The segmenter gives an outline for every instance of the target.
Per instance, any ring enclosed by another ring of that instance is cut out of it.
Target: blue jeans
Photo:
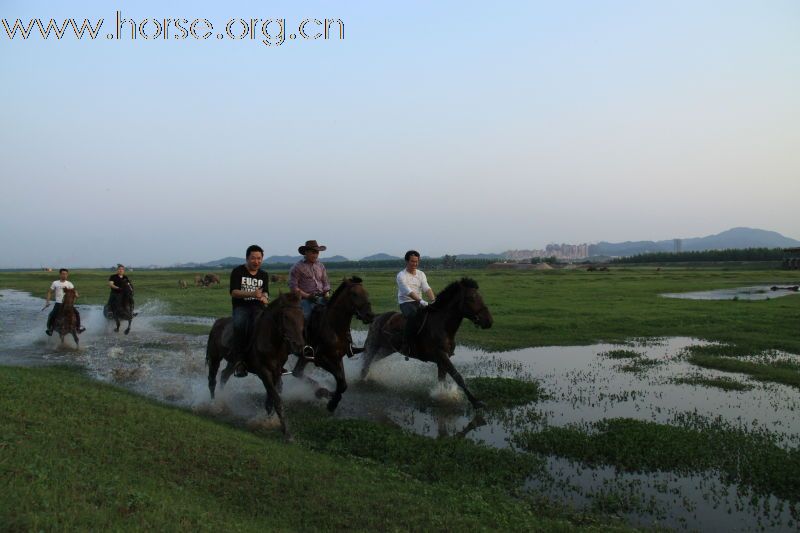
[[[421,307],[419,303],[415,301],[407,302],[399,304],[400,310],[404,317],[407,319],[413,316],[418,312]]]

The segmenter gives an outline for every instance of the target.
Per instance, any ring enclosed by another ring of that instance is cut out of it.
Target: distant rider
[[[230,293],[232,301],[232,319],[234,336],[231,360],[235,362],[235,375],[242,378],[248,374],[245,364],[245,353],[253,328],[256,315],[269,301],[269,277],[267,272],[260,269],[263,259],[263,249],[257,245],[250,245],[246,251],[246,263],[233,269],[230,276]]]
[[[46,334],[51,337],[52,333],[53,321],[60,312],[63,301],[65,289],[75,289],[74,285],[68,280],[69,270],[62,267],[59,271],[59,280],[54,281],[47,290],[45,308],[49,307],[51,298],[54,296],[55,303],[47,319]],[[77,333],[85,332],[85,328],[81,327],[80,315],[76,307],[74,310],[76,317]],[[75,292],[76,300],[79,296],[77,291]]]
[[[124,265],[118,263],[116,273],[109,276],[108,284],[111,291],[110,292],[107,307],[109,310],[114,309],[116,304],[120,301],[125,284],[130,284],[130,280],[125,273],[126,270]]]

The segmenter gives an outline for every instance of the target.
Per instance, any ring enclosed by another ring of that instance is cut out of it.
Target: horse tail
[[[387,322],[396,312],[387,312],[376,317],[370,325],[364,346],[364,350],[362,356],[363,363],[361,375],[365,378],[373,361],[387,355],[395,350],[387,347],[387,342],[385,328]]]

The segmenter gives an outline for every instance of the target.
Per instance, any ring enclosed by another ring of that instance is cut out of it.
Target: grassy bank
[[[279,530],[534,530],[553,531],[577,529],[575,522],[543,517],[532,502],[512,495],[525,469],[535,467],[537,460],[503,451],[504,461],[493,456],[496,451],[461,440],[430,440],[362,422],[339,424],[311,413],[312,423],[298,425],[298,444],[286,444],[272,433],[259,435],[158,404],[83,377],[75,371],[61,368],[29,369],[0,368],[0,486],[0,524],[4,530],[225,530],[248,531]],[[609,528],[607,523],[595,522],[597,530]],[[370,453],[356,453],[355,442]],[[452,468],[453,461],[468,468]]]
[[[800,329],[786,326],[800,321],[800,295],[762,301],[699,301],[662,298],[661,293],[706,290],[750,285],[797,284],[799,273],[779,270],[736,270],[669,268],[612,268],[610,272],[563,271],[430,271],[427,278],[437,291],[464,274],[475,278],[495,320],[493,329],[479,331],[465,323],[457,341],[495,351],[533,346],[587,344],[603,341],[622,342],[633,337],[668,336],[689,336],[743,345],[757,351],[774,348],[800,353]],[[167,314],[215,317],[229,313],[230,303],[225,285],[219,287],[178,289],[178,279],[190,280],[192,275],[184,271],[138,271],[131,273],[138,304],[155,299],[167,304]],[[394,271],[355,273],[363,277],[376,313],[396,309]],[[110,272],[76,270],[71,276],[81,294],[81,303],[103,304],[107,296],[106,281]],[[56,274],[40,272],[1,272],[0,288],[16,288],[42,297]],[[272,293],[285,288],[272,285]],[[218,271],[224,281],[228,274]]]

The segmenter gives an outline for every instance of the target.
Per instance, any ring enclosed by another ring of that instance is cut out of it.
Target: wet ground
[[[674,378],[692,375],[713,376],[732,375],[691,366],[680,357],[683,347],[703,342],[688,338],[638,339],[625,346],[603,344],[588,346],[545,347],[490,354],[459,346],[453,361],[465,377],[497,376],[540,381],[549,399],[509,410],[489,411],[476,415],[453,383],[439,387],[434,366],[394,355],[374,364],[365,383],[359,380],[360,360],[346,360],[349,388],[334,416],[344,418],[361,418],[396,425],[430,437],[460,435],[498,447],[512,447],[511,438],[517,431],[622,417],[666,423],[688,416],[719,418],[738,427],[771,432],[781,447],[794,448],[800,444],[800,393],[790,387],[752,381],[739,374],[732,377],[754,387],[741,392],[672,383]],[[64,344],[43,334],[47,311],[40,311],[44,301],[21,292],[0,290],[0,312],[5,318],[0,331],[0,364],[29,366],[60,363],[77,364],[98,380],[123,386],[151,398],[206,413],[218,414],[265,427],[276,423],[263,414],[263,388],[257,377],[233,378],[212,404],[209,397],[205,364],[205,336],[164,333],[161,329],[165,323],[211,325],[212,319],[166,316],[158,302],[141,306],[129,336],[114,332],[98,306],[79,306],[86,328],[78,350],[69,338]],[[545,474],[529,480],[528,485],[560,501],[586,508],[608,493],[624,501],[620,514],[635,524],[718,531],[795,530],[790,502],[754,496],[744,489],[722,483],[714,472],[693,476],[668,473],[638,474],[619,472],[612,467],[593,468],[552,456]],[[622,348],[632,350],[660,363],[641,372],[621,371],[631,361],[603,357],[604,352]],[[310,384],[286,376],[283,397],[288,403],[319,403]],[[329,374],[314,369],[312,377],[330,389],[334,386]],[[362,343],[366,332],[354,332],[355,343]]]

